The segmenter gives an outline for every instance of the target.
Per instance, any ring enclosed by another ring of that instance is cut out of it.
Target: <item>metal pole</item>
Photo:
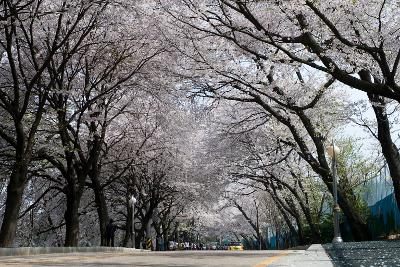
[[[340,231],[339,220],[339,213],[340,209],[338,205],[337,188],[337,175],[335,147],[336,146],[332,143],[333,152],[332,161],[333,182],[333,187],[334,205],[333,210],[334,230],[334,239],[333,237],[332,243],[339,243],[343,242]]]
[[[134,203],[132,201],[132,233],[131,237],[132,241],[132,248],[136,249],[135,248],[135,235],[134,220],[134,215],[135,211],[134,207]]]
[[[134,219],[135,210],[134,207],[136,202],[137,202],[136,198],[132,195],[130,200],[129,203],[131,204],[132,214],[132,221],[131,225],[132,229],[131,233],[132,247],[135,248],[135,236]]]
[[[145,239],[146,245],[146,249],[149,248],[149,245],[152,246],[151,239],[152,241],[151,236],[151,228],[152,218],[150,217],[147,223],[146,228],[146,241]],[[150,202],[147,203],[146,212],[148,212],[150,211]]]

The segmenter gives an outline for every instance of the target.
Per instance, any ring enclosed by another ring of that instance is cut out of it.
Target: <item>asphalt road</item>
[[[59,254],[52,254],[28,256],[9,256],[0,258],[0,266],[94,266],[127,266],[148,267],[152,266],[165,267],[169,266],[186,267],[202,267],[206,266],[225,267],[237,267],[241,266],[256,267],[262,267],[267,266],[274,262],[278,261],[282,258],[287,256],[287,252],[277,251],[264,251],[260,252],[256,251],[188,251],[186,252],[141,252],[132,254],[122,253],[81,253]]]

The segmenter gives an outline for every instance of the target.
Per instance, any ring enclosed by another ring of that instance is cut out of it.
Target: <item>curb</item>
[[[308,266],[333,266],[333,264],[332,260],[321,244],[313,244],[306,250],[306,254],[307,254],[309,258],[313,260],[313,263]]]
[[[325,250],[322,246],[322,244],[313,244],[305,251],[321,252],[325,252]]]
[[[135,249],[131,248],[119,247],[20,247],[18,248],[0,248],[0,256],[25,256],[42,254],[65,253],[96,253],[100,252],[109,253],[133,253],[148,252],[147,250]]]

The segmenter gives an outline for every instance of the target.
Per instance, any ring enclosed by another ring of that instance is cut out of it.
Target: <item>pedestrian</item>
[[[114,239],[115,235],[116,227],[113,223],[113,221],[114,220],[110,219],[108,225],[106,227],[106,234],[107,246],[115,247],[114,246]]]

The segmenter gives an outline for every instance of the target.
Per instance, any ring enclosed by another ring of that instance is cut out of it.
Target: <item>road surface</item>
[[[287,256],[288,252],[284,251],[188,251],[186,252],[144,252],[131,254],[125,253],[80,253],[58,254],[53,254],[26,256],[14,256],[0,257],[0,266],[94,266],[127,266],[148,267],[152,266],[165,267],[169,266],[188,267],[202,267],[206,266],[225,267],[237,267],[241,266],[256,267],[262,267],[267,266]]]

